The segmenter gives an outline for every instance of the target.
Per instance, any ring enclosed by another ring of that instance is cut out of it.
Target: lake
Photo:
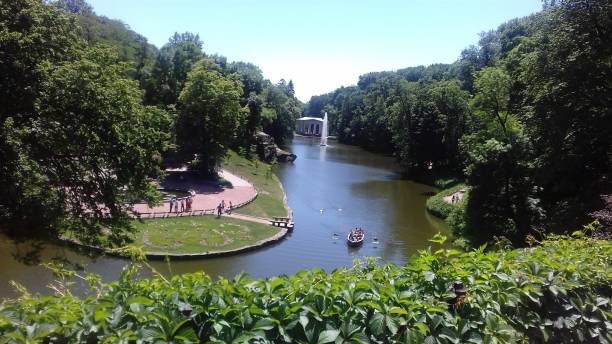
[[[401,264],[406,262],[412,254],[429,246],[428,239],[438,232],[449,233],[446,224],[426,212],[425,201],[435,188],[401,179],[394,158],[371,153],[357,147],[344,145],[331,140],[328,147],[321,147],[317,138],[296,137],[287,148],[299,157],[295,162],[279,164],[277,173],[283,184],[294,216],[295,230],[279,243],[248,253],[227,257],[172,262],[170,266],[163,262],[152,262],[153,266],[165,275],[203,270],[214,276],[231,277],[243,271],[258,277],[293,273],[301,269],[320,267],[329,271],[342,266],[350,266],[355,258],[370,256]],[[16,242],[0,234],[0,298],[17,296],[8,281],[13,279],[35,293],[49,293],[47,286],[53,279],[52,273],[37,264],[54,260],[66,261],[76,268],[101,274],[105,281],[116,279],[127,261],[112,257],[91,257],[67,247],[39,242]],[[357,226],[362,227],[367,235],[364,244],[358,248],[349,248],[346,244],[346,235],[350,229]]]

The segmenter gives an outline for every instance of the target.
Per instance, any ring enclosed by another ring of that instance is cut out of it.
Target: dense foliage
[[[612,2],[603,0],[545,1],[541,12],[504,23],[496,30],[481,34],[479,44],[465,49],[454,64],[407,68],[393,72],[370,73],[360,77],[357,86],[339,89],[329,94],[312,97],[305,112],[315,115],[327,110],[331,119],[331,128],[342,142],[358,144],[370,149],[393,152],[410,177],[423,178],[441,169],[454,172],[469,183],[470,196],[463,209],[456,214],[455,230],[477,243],[491,240],[494,236],[504,236],[517,245],[524,244],[524,238],[530,233],[545,231],[561,231],[588,221],[587,215],[605,208],[606,195],[612,194],[612,51]]]
[[[193,69],[187,74],[185,86],[182,90],[179,98],[181,103],[180,114],[177,124],[177,142],[182,153],[186,155],[197,156],[194,166],[199,170],[209,175],[214,175],[219,161],[225,156],[228,147],[235,139],[234,135],[241,120],[242,114],[239,103],[239,99],[242,92],[242,85],[235,74],[228,78],[222,75],[218,66],[211,61],[203,59],[196,63]]]
[[[75,34],[76,18],[55,7],[33,0],[0,2],[1,23],[0,40],[0,143],[0,180],[0,219],[16,229],[29,226],[41,230],[71,227],[80,230],[83,235],[98,232],[103,228],[126,229],[127,225],[126,216],[127,200],[137,197],[153,202],[157,199],[149,178],[159,175],[160,152],[166,148],[171,120],[163,110],[145,106],[141,102],[142,94],[125,65],[120,63],[115,52],[101,46],[90,46]]]
[[[128,214],[130,200],[139,199],[154,203],[159,199],[151,180],[164,176],[160,168],[165,165],[188,164],[204,174],[213,176],[230,146],[240,152],[250,153],[256,131],[265,130],[281,143],[291,137],[295,119],[301,111],[301,104],[294,96],[293,83],[282,80],[276,85],[265,79],[255,65],[241,62],[228,63],[222,56],[206,56],[199,36],[191,33],[175,34],[159,51],[121,22],[96,15],[85,0],[16,0],[0,2],[0,186],[0,225],[18,231],[25,228],[53,234],[67,228],[93,239],[105,228],[110,229],[120,240],[129,228]]]
[[[71,295],[61,283],[55,285],[58,296],[32,296],[26,293],[17,301],[4,301],[0,308],[0,336],[5,344],[29,341],[57,342],[129,342],[137,340],[148,342],[196,342],[379,343],[571,343],[578,342],[611,343],[612,247],[609,242],[555,236],[533,248],[485,253],[482,249],[464,253],[453,250],[423,251],[406,266],[378,265],[371,261],[361,262],[349,269],[343,268],[330,273],[317,269],[261,280],[239,275],[231,281],[222,278],[216,281],[202,273],[186,274],[167,280],[162,277],[140,280],[131,279],[134,267],[125,270],[120,280],[109,284],[100,284],[95,276],[84,277],[93,287],[91,296],[82,299]],[[466,297],[458,298],[448,287],[458,280],[464,283],[468,292]],[[442,242],[443,238],[437,237],[433,241]]]

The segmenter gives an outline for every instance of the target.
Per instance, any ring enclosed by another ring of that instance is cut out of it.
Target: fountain
[[[328,130],[328,116],[326,111],[324,114],[324,115],[322,127],[321,138],[320,142],[320,146],[327,146]]]

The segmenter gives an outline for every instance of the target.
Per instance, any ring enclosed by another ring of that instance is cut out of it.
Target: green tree
[[[109,49],[89,49],[76,33],[78,26],[75,16],[37,0],[18,0],[0,3],[0,20],[4,29],[0,31],[0,48],[2,75],[0,79],[0,162],[0,221],[10,229],[34,229],[41,233],[52,229],[53,233],[70,228],[82,239],[95,238],[104,227],[120,238],[120,234],[129,227],[127,215],[130,200],[139,199],[155,202],[158,196],[149,180],[159,175],[160,152],[166,147],[170,120],[162,110],[142,106],[138,84],[129,77],[129,70]]]
[[[611,193],[612,153],[612,2],[603,0],[561,0],[548,3],[538,31],[515,50],[520,63],[517,74],[522,86],[520,93],[522,98],[523,114],[526,130],[533,144],[537,165],[536,183],[541,189],[541,198],[548,215],[548,226],[555,230],[562,230],[568,227],[579,225],[587,221],[586,214],[602,206],[599,195]]]
[[[55,7],[46,6],[41,0],[0,1],[0,73],[0,143],[0,186],[0,220],[5,223],[10,222],[16,226],[30,225],[35,228],[47,226],[63,215],[63,207],[53,190],[47,187],[44,168],[37,164],[29,155],[29,142],[22,138],[29,129],[29,123],[36,117],[35,102],[47,73],[42,63],[55,64],[74,59],[79,49],[83,47],[83,42],[78,41],[75,18]]]
[[[225,76],[221,73],[220,67],[210,60],[204,59],[195,65],[192,71],[188,74],[185,86],[179,97],[180,105],[180,113],[177,125],[177,141],[181,155],[188,161],[194,159],[193,167],[202,174],[209,175],[215,175],[219,164],[226,153],[227,148],[234,142],[237,128],[244,115],[239,102],[242,92],[242,85],[236,74]]]
[[[201,52],[203,44],[198,35],[187,32],[181,34],[175,33],[170,39],[168,43],[161,48],[151,71],[151,79],[148,83],[146,98],[147,102],[151,104],[158,104],[167,105],[176,104],[180,93],[186,81],[188,74],[197,62],[206,56]]]
[[[279,83],[275,85],[268,81],[262,95],[264,100],[262,112],[262,125],[265,132],[273,137],[277,143],[283,144],[293,136],[293,131],[295,127],[295,122],[302,112],[302,105],[300,101],[291,94],[285,80],[281,79]]]
[[[533,197],[534,185],[531,176],[533,166],[530,153],[531,147],[521,124],[513,113],[510,104],[510,91],[512,87],[512,80],[503,69],[495,67],[486,67],[476,74],[475,85],[476,93],[473,103],[477,124],[475,132],[462,138],[462,144],[466,159],[466,176],[471,189],[466,206],[466,221],[463,232],[476,243],[482,243],[502,236],[520,245],[525,236],[538,222],[540,213],[537,198]]]
[[[413,83],[403,82],[402,91],[392,107],[394,125],[393,134],[395,145],[395,152],[401,165],[411,174],[418,176],[428,171],[428,163],[432,162],[436,168],[442,168],[451,170],[457,170],[461,162],[459,158],[459,140],[464,132],[469,111],[468,94],[460,88],[458,80],[427,83]]]
[[[256,66],[250,63],[240,62],[232,62],[224,67],[225,74],[231,73],[235,73],[239,75],[243,86],[243,90],[240,100],[240,104],[247,115],[243,117],[238,129],[235,145],[238,149],[243,148],[249,153],[250,147],[253,142],[256,131],[261,128],[262,112],[263,101],[260,96],[263,90],[264,84],[264,79],[261,70]]]

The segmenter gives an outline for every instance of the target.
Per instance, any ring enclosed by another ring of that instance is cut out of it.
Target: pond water
[[[266,277],[280,274],[290,274],[302,269],[321,267],[329,271],[342,266],[350,266],[355,258],[366,256],[379,257],[383,260],[403,264],[418,250],[429,246],[428,239],[438,232],[447,233],[448,229],[444,222],[428,214],[425,209],[425,200],[435,189],[428,186],[400,179],[397,172],[398,168],[393,158],[367,152],[357,147],[349,146],[330,141],[328,147],[320,147],[318,139],[297,137],[288,148],[299,157],[294,163],[280,164],[277,173],[283,184],[294,216],[295,230],[279,243],[249,253],[228,257],[172,262],[170,266],[163,262],[152,262],[153,266],[164,274],[190,272],[203,270],[214,276],[231,277],[243,271],[258,277]],[[19,243],[0,235],[0,298],[18,296],[7,281],[14,280],[36,293],[49,293],[47,286],[53,279],[51,273],[37,264],[57,259],[71,263],[74,267],[101,274],[104,280],[112,280],[117,278],[126,261],[111,257],[89,257],[70,248],[46,243],[23,242]],[[351,228],[361,226],[367,234],[364,243],[360,248],[349,248],[346,244],[346,235]]]

